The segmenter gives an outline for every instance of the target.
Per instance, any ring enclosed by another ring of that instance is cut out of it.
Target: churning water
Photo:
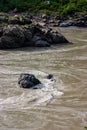
[[[69,44],[62,46],[53,46],[50,48],[26,48],[10,50],[0,50],[0,130],[84,130],[84,127],[87,126],[87,29],[79,28],[66,28],[62,29],[60,28],[59,30],[67,39],[74,44]],[[24,72],[33,74],[42,82],[43,88],[41,89],[34,89],[36,90],[19,88],[17,82],[19,75]],[[45,78],[48,74],[54,74],[54,81]]]

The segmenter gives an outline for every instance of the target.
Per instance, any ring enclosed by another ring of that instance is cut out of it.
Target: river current
[[[59,31],[72,43],[65,45],[59,45],[53,46],[49,48],[25,48],[10,50],[0,50],[0,130],[85,130],[84,126],[87,126],[87,28],[77,28],[71,27],[69,28],[54,28]],[[19,75],[24,72],[27,73],[31,73],[35,75],[43,84],[43,89],[34,89],[36,90],[19,88],[17,83]],[[46,79],[47,74],[53,74],[55,80],[53,81]]]

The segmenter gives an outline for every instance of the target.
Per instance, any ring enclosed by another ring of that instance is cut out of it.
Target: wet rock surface
[[[11,13],[5,14],[7,13],[1,13],[0,16],[0,24],[1,22],[0,31],[0,49],[6,49],[22,47],[50,47],[51,45],[65,43],[69,43],[69,41],[61,34],[59,32],[53,31],[52,27],[68,27],[72,26],[83,27],[87,27],[87,15],[85,14],[79,14],[67,15],[63,16],[53,15],[49,14],[49,15],[44,14],[36,15],[36,16],[34,15],[21,13],[17,13],[13,12],[15,13]]]
[[[68,41],[63,35],[58,32],[56,32],[49,28],[44,28],[44,29],[38,26],[39,25],[28,26],[27,28],[23,28],[18,25],[9,25],[2,28],[4,29],[1,29],[0,44],[0,49],[4,49],[22,47],[31,47],[29,46],[36,47],[49,47],[53,44],[69,43],[68,42]]]
[[[41,84],[41,83],[33,74],[23,73],[21,74],[20,75],[20,76],[18,80],[18,83],[21,88],[37,88],[35,86],[39,84]]]
[[[19,87],[29,89],[29,88],[34,89],[40,89],[47,86],[43,85],[45,84],[43,83],[37,78],[36,77],[34,74],[26,73],[21,73],[18,79],[18,81]],[[44,79],[46,79],[50,81],[51,82],[55,81],[53,82],[57,81],[55,80],[53,74],[49,74],[45,76]]]
[[[15,26],[9,25],[8,26],[3,28],[3,33],[1,37],[0,36],[1,43],[0,44],[0,48],[4,49],[5,48],[12,48],[21,47],[24,43],[25,38],[23,32],[23,31],[19,26]]]

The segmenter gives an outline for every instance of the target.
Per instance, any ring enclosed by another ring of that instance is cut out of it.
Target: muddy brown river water
[[[84,127],[87,126],[87,28],[76,28],[60,28],[58,29],[67,39],[74,44],[69,44],[61,46],[53,46],[50,48],[26,48],[10,50],[0,50],[0,130],[85,130]],[[42,89],[35,90],[29,89],[31,90],[19,88],[17,81],[18,77],[21,72],[27,72],[32,73],[41,80],[44,86]],[[45,78],[48,73],[54,74],[55,81],[50,81]]]

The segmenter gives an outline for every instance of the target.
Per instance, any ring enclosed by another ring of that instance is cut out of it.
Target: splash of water
[[[41,77],[41,82],[43,83],[37,86],[37,87],[42,89],[30,89],[24,90],[22,94],[17,96],[9,97],[5,99],[0,99],[0,104],[1,108],[0,109],[16,109],[14,108],[19,109],[28,109],[35,106],[42,104],[46,103],[44,104],[46,104],[51,102],[54,98],[63,94],[63,92],[58,91],[57,87],[55,87],[55,80],[52,80],[44,78],[47,74],[43,72],[37,71],[39,72],[36,71],[34,72],[36,76],[37,75]],[[21,88],[20,88],[18,89],[23,89]],[[33,74],[33,71],[32,72]]]

